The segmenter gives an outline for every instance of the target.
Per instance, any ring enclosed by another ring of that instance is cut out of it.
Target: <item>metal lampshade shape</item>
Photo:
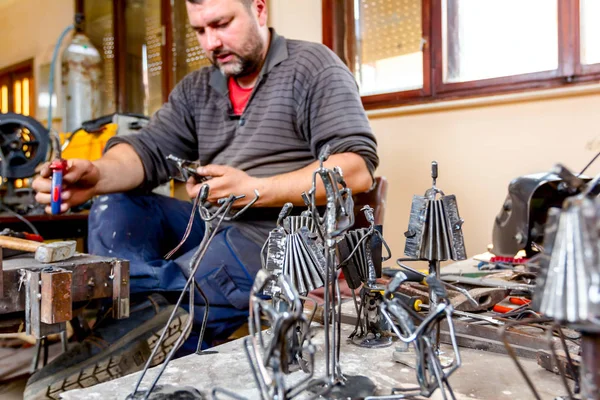
[[[466,260],[466,253],[462,229],[463,220],[460,218],[455,195],[445,195],[443,191],[437,188],[435,184],[437,177],[437,162],[432,162],[432,169],[433,187],[427,190],[424,196],[413,195],[408,231],[406,233],[405,254],[409,257],[422,260],[436,261],[453,260]]]
[[[543,273],[542,279],[538,280],[533,306],[545,316],[553,318],[558,322],[588,331],[594,327],[600,328],[597,323],[600,312],[600,237],[599,233],[600,221],[600,201],[583,194],[565,199],[562,210],[553,209],[549,212],[548,221],[553,222],[547,225],[547,236],[554,240],[545,247],[550,255],[547,269]]]
[[[277,228],[270,232],[269,237],[263,248],[263,268],[276,276],[283,275],[287,276],[295,289],[302,296],[313,290],[324,286],[326,262],[323,252],[323,246],[315,232],[316,227],[312,218],[306,215],[294,216],[287,215],[291,210],[291,204],[283,207]],[[275,281],[270,285],[266,286],[264,294],[272,296],[278,289],[274,286]]]

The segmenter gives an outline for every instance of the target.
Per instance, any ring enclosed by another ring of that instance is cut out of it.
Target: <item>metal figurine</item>
[[[355,328],[350,337],[353,343],[363,347],[385,347],[391,345],[391,328],[379,311],[379,307],[383,300],[384,285],[377,284],[377,279],[382,277],[382,262],[391,258],[391,252],[381,233],[381,226],[375,226],[373,210],[370,206],[366,206],[361,209],[370,224],[369,228],[362,228],[353,230],[346,233],[343,240],[339,242],[340,259],[344,260],[340,264],[346,280],[352,292],[358,318]],[[360,288],[360,305],[353,290]],[[386,248],[387,256],[382,256],[382,246]]]
[[[374,392],[375,386],[371,380],[363,376],[346,376],[342,373],[340,364],[341,322],[341,298],[338,278],[337,246],[346,231],[351,228],[354,223],[354,206],[351,189],[347,187],[340,168],[327,169],[323,164],[328,159],[330,152],[329,146],[326,146],[319,157],[320,167],[313,173],[312,186],[307,196],[310,200],[309,205],[316,228],[317,233],[324,244],[324,253],[326,261],[326,267],[324,291],[324,321],[326,380],[330,390],[327,395],[328,398],[366,397]],[[326,208],[322,216],[316,206],[317,202],[316,195],[318,178],[322,181],[326,196]]]
[[[440,273],[440,262],[447,260],[462,260],[467,259],[462,230],[463,220],[459,215],[455,195],[445,195],[443,191],[436,187],[436,183],[438,176],[438,162],[432,161],[432,188],[428,189],[424,196],[413,195],[408,231],[404,233],[406,238],[405,253],[410,259],[399,259],[398,261],[411,261],[418,260],[429,261],[429,274],[439,277]],[[429,290],[430,312],[436,310],[437,299],[435,292]]]
[[[374,396],[366,399],[380,399],[391,400],[418,397],[430,397],[434,391],[439,388],[443,399],[447,399],[447,393],[453,399],[455,398],[448,379],[462,365],[452,319],[453,307],[448,300],[446,291],[438,279],[433,276],[428,276],[426,281],[431,288],[435,292],[439,302],[417,328],[414,324],[414,319],[423,319],[394,294],[407,277],[403,272],[398,272],[388,285],[384,294],[384,302],[381,307],[381,312],[389,323],[397,337],[403,342],[412,346],[416,355],[416,376],[420,387],[410,388],[393,388],[390,396]],[[436,327],[442,320],[446,321],[454,353],[454,358],[449,366],[442,366],[437,351],[434,338]]]
[[[196,207],[198,207],[199,212],[206,225],[204,236],[197,250],[191,259],[189,271],[183,271],[184,275],[189,275],[185,285],[170,317],[165,326],[168,327],[171,323],[177,310],[181,304],[189,288],[189,316],[180,336],[167,356],[158,373],[147,390],[142,393],[144,399],[148,399],[174,354],[186,338],[193,325],[194,317],[194,287],[198,290],[205,303],[205,310],[196,354],[201,354],[201,346],[206,326],[209,309],[208,300],[201,288],[195,280],[195,275],[209,247],[212,240],[218,231],[223,221],[235,220],[240,216],[258,200],[260,194],[255,189],[255,198],[231,217],[230,212],[234,203],[244,197],[244,195],[239,196],[231,195],[218,201],[220,205],[216,211],[212,212],[205,207],[205,202],[208,197],[209,186],[204,184],[196,197],[186,232],[180,244],[165,257],[168,258],[174,254],[188,237],[194,218]],[[136,384],[133,393],[127,397],[132,399],[139,398],[138,390],[154,357],[164,341],[168,329],[164,329]]]
[[[319,381],[313,381],[315,347],[311,342],[310,321],[303,312],[303,300],[291,282],[289,277],[284,274],[274,276],[263,269],[257,274],[250,296],[249,335],[244,341],[245,348],[262,400],[282,400],[291,399],[304,392],[312,386],[324,383]],[[292,365],[298,365],[308,375],[291,389],[286,386],[284,376],[290,373]],[[274,296],[273,302],[263,300],[260,296],[264,288],[273,281],[277,281],[276,286],[282,290]],[[271,328],[272,340],[266,341],[261,328],[263,320],[266,320]],[[328,389],[324,388],[320,393],[313,394],[312,398],[316,398]]]

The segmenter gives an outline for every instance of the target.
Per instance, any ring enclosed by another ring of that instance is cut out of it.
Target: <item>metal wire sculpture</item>
[[[263,269],[257,274],[250,296],[249,336],[244,339],[244,347],[262,400],[287,400],[292,399],[315,386],[322,385],[323,381],[313,380],[315,347],[312,343],[310,325],[312,318],[307,318],[303,311],[303,303],[306,299],[299,295],[288,276],[281,274],[276,276]],[[292,372],[291,365],[298,365],[307,375],[292,387],[288,387],[284,376]],[[272,300],[266,300],[262,298],[262,291],[274,281],[280,291],[274,295]],[[266,340],[262,328],[263,322],[271,327],[271,340]],[[232,396],[229,391],[217,388],[213,392],[213,397],[220,393]],[[309,397],[314,399],[324,393],[328,388],[326,387]]]
[[[349,287],[352,291],[353,298],[357,314],[357,320],[355,328],[349,337],[354,344],[367,348],[385,347],[391,345],[391,328],[380,312],[380,305],[383,301],[384,285],[378,284],[377,279],[382,277],[382,262],[391,258],[391,252],[381,233],[381,226],[376,226],[372,208],[367,205],[361,209],[370,225],[369,228],[363,228],[355,229],[345,233],[343,240],[338,243],[342,270]],[[360,288],[360,301],[358,303],[354,290]],[[388,254],[383,257],[382,252],[384,246]]]
[[[132,394],[128,398],[137,398],[139,389],[153,359],[162,345],[173,319],[189,288],[189,316],[185,326],[162,365],[158,373],[147,390],[143,392],[143,399],[148,399],[177,349],[182,345],[193,325],[195,305],[194,301],[195,287],[205,302],[205,307],[198,345],[196,353],[201,355],[201,347],[206,327],[209,310],[209,301],[195,279],[195,275],[212,241],[219,229],[223,221],[231,221],[238,218],[259,199],[259,193],[255,190],[255,198],[232,216],[230,212],[235,202],[245,197],[244,195],[239,196],[231,195],[218,201],[220,206],[214,211],[210,211],[205,205],[209,192],[209,186],[204,184],[195,199],[193,208],[184,237],[178,246],[165,257],[169,258],[178,250],[188,237],[192,227],[196,210],[197,208],[205,224],[204,236],[198,248],[191,259],[189,271],[183,271],[184,275],[189,275],[181,293],[160,337],[155,345],[154,349],[136,383]]]
[[[410,258],[401,258],[397,260],[399,264],[403,261],[427,261],[429,266],[429,275],[438,277],[440,273],[440,262],[450,259],[455,261],[467,259],[462,230],[463,221],[459,214],[455,195],[445,195],[443,191],[436,187],[438,175],[438,163],[433,160],[431,174],[433,183],[431,188],[426,191],[424,196],[414,195],[412,203],[408,229],[405,233],[406,240],[404,253]],[[437,304],[437,298],[435,292],[431,290],[429,292],[430,312],[434,312]],[[472,303],[478,304],[466,291],[462,291]],[[439,346],[439,333],[436,340],[436,346]]]
[[[338,277],[338,269],[337,246],[346,231],[350,229],[354,223],[354,206],[351,189],[347,186],[340,168],[336,167],[329,169],[324,166],[324,162],[329,158],[330,152],[329,146],[325,146],[319,157],[319,168],[313,173],[311,189],[304,197],[309,207],[314,222],[315,230],[322,244],[326,265],[324,277],[324,308],[325,372],[325,380],[321,387],[329,389],[327,396],[331,398],[345,398],[349,396],[357,396],[356,387],[364,389],[365,393],[373,393],[375,386],[371,380],[363,376],[349,376],[342,373],[340,362],[341,324],[341,298]],[[325,190],[326,204],[325,210],[322,215],[317,208],[317,185],[320,179]]]
[[[381,306],[381,312],[390,324],[396,336],[403,342],[412,346],[416,355],[416,375],[419,386],[412,388],[393,388],[390,396],[373,396],[366,399],[380,399],[391,400],[416,397],[420,396],[429,397],[439,388],[443,399],[447,398],[448,393],[453,400],[455,397],[449,383],[449,377],[462,365],[452,319],[453,307],[448,300],[446,290],[439,280],[433,276],[427,277],[427,282],[438,298],[438,304],[419,325],[415,328],[414,319],[422,320],[421,316],[417,314],[406,304],[393,295],[408,277],[402,272],[398,272],[390,282],[387,287],[384,294],[384,302]],[[449,365],[443,366],[438,355],[435,341],[436,327],[443,319],[447,323],[449,335],[451,339],[454,357]]]

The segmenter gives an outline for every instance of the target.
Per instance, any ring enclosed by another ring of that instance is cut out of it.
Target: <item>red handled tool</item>
[[[509,301],[511,304],[520,305],[525,305],[530,303],[531,301],[531,300],[526,298],[520,297],[511,297],[513,296],[509,297]]]

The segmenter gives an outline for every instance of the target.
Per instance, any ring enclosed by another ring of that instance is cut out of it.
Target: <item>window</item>
[[[444,51],[444,82],[461,82],[509,76],[542,71],[556,70],[558,66],[558,9],[557,0],[505,0],[501,2],[485,0],[444,0],[442,4],[442,27]]]
[[[185,2],[181,0],[77,0],[77,11],[82,11],[86,17],[85,33],[102,55],[103,65],[103,114],[109,114],[117,111],[152,115],[166,101],[171,90],[188,73],[210,64],[197,42],[196,36],[189,24]]]
[[[423,87],[422,25],[421,0],[390,0],[388,1],[355,1],[353,5],[355,33],[356,40],[354,48],[354,70],[363,94],[373,94],[393,90],[400,90],[419,89]]]
[[[172,30],[173,44],[172,48],[173,60],[172,66],[175,82],[179,82],[184,76],[193,71],[211,64],[200,46],[195,32],[190,26],[186,8],[185,1],[172,0]]]
[[[164,97],[163,88],[165,69],[165,56],[163,47],[165,46],[164,27],[162,23],[161,0],[125,0],[125,51],[126,87],[126,110],[130,112],[151,115],[162,106]]]
[[[597,23],[600,18],[600,1],[594,0],[581,0],[580,14],[581,58],[581,63],[587,65],[600,63],[600,25]]]
[[[102,58],[102,73],[104,86],[100,89],[102,92],[102,115],[107,115],[116,112],[116,96],[115,51],[114,17],[113,1],[91,1],[87,0],[84,6],[84,14],[86,18],[85,29],[85,33],[100,53]]]
[[[600,79],[600,26],[596,22],[600,16],[600,1],[594,0],[323,0],[323,41],[345,61],[356,77],[365,107],[372,108],[467,96],[558,86]]]
[[[0,112],[5,113],[12,112],[25,115],[34,115],[34,98],[33,63],[32,59],[10,67],[0,70]]]

